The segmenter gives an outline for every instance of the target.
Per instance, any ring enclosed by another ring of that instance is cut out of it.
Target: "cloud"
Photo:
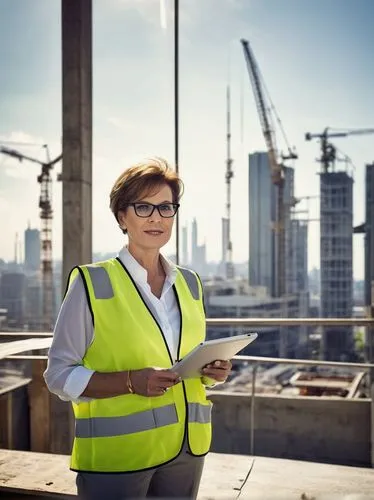
[[[45,141],[42,136],[35,136],[23,131],[13,131],[9,133],[0,135],[0,147],[16,151],[21,154],[39,161],[45,161],[47,158],[46,154]],[[40,170],[37,164],[24,159],[21,161],[3,152],[0,155],[0,162],[1,174],[7,177],[15,179],[29,179],[38,175]],[[56,149],[56,145],[52,145],[52,150]]]
[[[170,9],[166,7],[166,3],[170,4],[170,0],[117,0],[120,8],[127,10],[131,10],[136,12],[145,20],[151,24],[162,28],[164,23],[166,29],[168,13]]]

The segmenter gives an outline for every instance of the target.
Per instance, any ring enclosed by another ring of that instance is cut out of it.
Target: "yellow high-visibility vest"
[[[76,422],[74,442],[71,459],[71,469],[77,471],[108,472],[123,472],[144,470],[172,461],[181,451],[184,441],[187,437],[192,454],[198,456],[206,454],[209,450],[211,439],[211,403],[206,397],[205,388],[200,378],[186,380],[169,389],[164,395],[157,397],[146,397],[135,394],[126,394],[116,397],[96,399],[73,405]],[[122,262],[118,259],[111,259],[103,262],[74,268],[69,277],[70,285],[79,273],[82,277],[94,325],[94,338],[83,359],[83,366],[99,372],[110,372],[142,369],[148,367],[171,368],[173,361],[161,329]],[[205,339],[205,316],[201,282],[194,272],[178,267],[174,289],[181,316],[180,340],[178,350],[178,361]]]

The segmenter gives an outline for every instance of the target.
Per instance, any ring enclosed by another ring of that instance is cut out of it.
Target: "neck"
[[[160,258],[160,254],[159,250],[144,250],[140,248],[132,246],[130,242],[127,249],[136,260],[147,272],[148,278],[150,278],[161,275],[165,275],[163,267]]]

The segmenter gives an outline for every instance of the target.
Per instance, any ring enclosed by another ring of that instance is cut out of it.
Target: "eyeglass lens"
[[[178,205],[171,203],[167,203],[156,205],[145,203],[134,203],[135,213],[140,217],[149,217],[157,207],[159,214],[163,217],[173,217],[177,211]]]

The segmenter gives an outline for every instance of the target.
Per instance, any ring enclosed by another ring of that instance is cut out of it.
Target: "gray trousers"
[[[123,474],[119,473],[89,473],[79,472],[76,479],[78,498],[82,500],[122,500],[148,498],[178,498],[179,500],[196,499],[202,473],[205,457],[195,457],[191,455],[186,444],[185,444],[181,453],[176,459],[169,463],[150,470]]]

